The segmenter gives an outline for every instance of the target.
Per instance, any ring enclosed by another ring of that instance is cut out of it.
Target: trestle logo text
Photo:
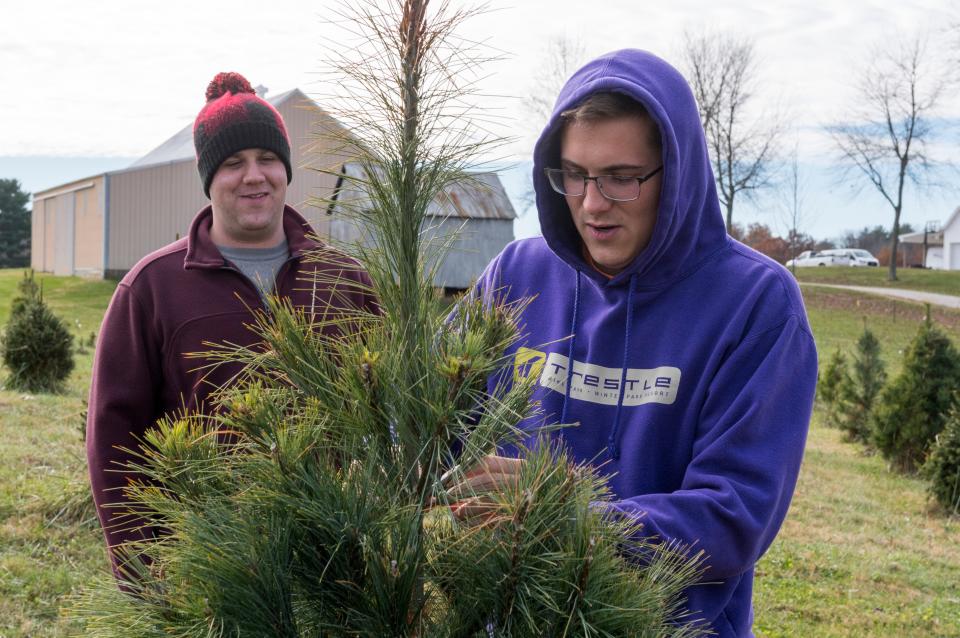
[[[650,403],[672,404],[676,399],[681,373],[679,368],[667,366],[646,369],[627,368],[625,376],[621,368],[610,368],[574,360],[570,375],[570,387],[569,394],[571,398],[607,405],[616,405],[620,397],[622,384],[623,399],[622,406],[634,406]],[[516,351],[514,362],[514,378],[519,380],[533,376],[539,378],[538,385],[562,393],[566,392],[569,361],[568,357],[557,353],[549,353],[522,347]]]

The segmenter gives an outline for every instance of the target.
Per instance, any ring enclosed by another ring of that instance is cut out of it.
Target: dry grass
[[[894,636],[901,637],[960,636],[960,521],[947,518],[930,506],[922,480],[889,473],[882,458],[866,454],[862,447],[843,442],[841,431],[824,426],[818,413],[809,438],[806,456],[790,514],[777,540],[757,567],[756,626],[757,635],[768,638],[794,636]]]
[[[82,398],[89,379],[90,358],[81,356],[66,395],[29,395],[0,390],[0,458],[5,459],[0,469],[0,636],[56,636],[65,634],[67,626],[60,618],[60,607],[65,597],[80,590],[94,574],[101,573],[107,568],[102,536],[94,517],[85,475],[85,460],[79,427]]]

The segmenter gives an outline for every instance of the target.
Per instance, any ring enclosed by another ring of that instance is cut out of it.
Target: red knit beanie
[[[276,153],[285,165],[289,184],[292,178],[289,137],[282,117],[274,107],[258,96],[243,75],[231,72],[221,72],[215,76],[206,89],[207,102],[195,120],[193,131],[198,169],[203,185],[204,194],[209,198],[209,189],[214,175],[223,161],[238,151],[250,148],[262,148]]]

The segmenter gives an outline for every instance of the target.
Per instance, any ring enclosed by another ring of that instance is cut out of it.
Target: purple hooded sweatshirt
[[[646,535],[689,544],[707,555],[702,583],[687,589],[687,608],[721,636],[751,636],[754,565],[773,540],[787,512],[801,463],[817,377],[816,351],[798,287],[784,267],[726,236],[697,105],[684,77],[661,59],[642,51],[622,49],[587,64],[567,82],[535,150],[533,176],[543,237],[512,242],[488,267],[477,284],[484,295],[500,294],[510,301],[535,295],[521,318],[522,340],[507,353],[513,357],[514,375],[538,376],[534,398],[542,412],[529,423],[578,423],[553,435],[561,438],[577,460],[597,464],[609,475],[616,510],[640,518]],[[584,262],[581,241],[564,198],[551,190],[543,168],[559,167],[559,114],[598,92],[622,92],[643,104],[661,131],[664,167],[657,220],[649,243],[624,270],[609,280]]]

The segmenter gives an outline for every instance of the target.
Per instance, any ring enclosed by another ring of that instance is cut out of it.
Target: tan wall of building
[[[207,203],[194,162],[189,160],[174,163],[145,167],[139,170],[109,174],[108,271],[125,271],[131,269],[138,260],[153,251],[185,235],[194,216]]]
[[[328,239],[330,232],[330,221],[325,208],[309,205],[313,198],[330,198],[336,183],[336,177],[321,173],[314,169],[338,171],[347,158],[343,155],[329,152],[336,144],[329,139],[332,132],[343,134],[343,129],[337,122],[311,102],[301,93],[294,93],[292,97],[280,105],[278,109],[283,117],[291,137],[291,163],[294,168],[294,179],[288,188],[287,201],[305,216],[319,236]]]
[[[99,175],[94,181],[94,187],[75,192],[74,213],[75,217],[74,230],[74,274],[88,276],[93,275],[102,276],[104,257],[104,222],[103,199],[104,177]]]
[[[37,270],[64,275],[103,275],[103,236],[104,176],[97,176],[62,185],[34,195],[32,222],[32,267]]]
[[[44,234],[43,238],[44,254],[43,270],[46,272],[53,272],[55,267],[56,214],[58,202],[57,198],[52,198],[44,201]]]
[[[45,225],[44,200],[34,199],[32,207],[31,222],[31,268],[36,271],[44,271],[45,245],[44,247]]]

